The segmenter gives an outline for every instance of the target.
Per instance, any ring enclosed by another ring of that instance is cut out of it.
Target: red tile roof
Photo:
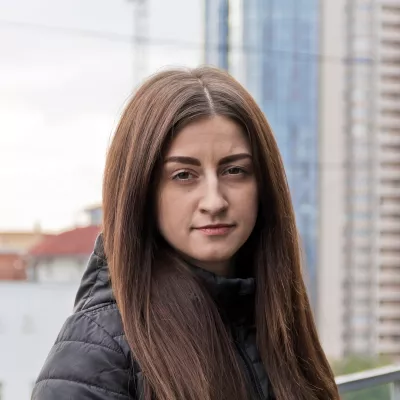
[[[53,256],[88,255],[93,251],[95,239],[101,230],[99,226],[88,226],[86,227],[80,227],[57,235],[49,236],[32,248],[27,254],[31,256]]]
[[[0,252],[0,281],[7,280],[26,280],[26,272],[25,268],[26,266],[25,261],[22,259],[20,254],[13,252]]]

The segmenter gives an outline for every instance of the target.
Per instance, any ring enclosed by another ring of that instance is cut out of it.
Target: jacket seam
[[[128,361],[124,353],[123,352],[121,347],[111,334],[102,326],[100,325],[88,315],[86,313],[82,315],[84,316],[97,326],[105,333],[106,333],[111,340],[117,345],[119,351],[115,350],[116,351],[124,355],[124,356],[127,362]]]
[[[83,310],[83,313],[88,314],[95,314],[102,311],[109,309],[115,310],[116,309],[117,309],[116,303],[113,301],[108,301],[100,304],[94,305],[87,309]]]
[[[84,309],[88,303],[90,298],[96,285],[94,284],[97,282],[99,274],[100,274],[101,268],[99,268],[99,256],[96,255],[97,259],[96,262],[97,272],[95,276],[93,281],[94,283],[91,288],[89,292],[86,297],[84,304],[82,305],[82,309]]]
[[[87,345],[96,346],[107,349],[114,352],[118,354],[121,354],[122,352],[105,345],[91,342],[80,340],[67,340],[61,339],[54,343],[55,346],[58,346],[63,343],[81,343]]]
[[[107,262],[106,257],[105,257],[102,255],[98,254],[97,250],[96,252],[96,247],[93,252],[102,262]]]
[[[118,310],[117,305],[115,302],[106,302],[108,303],[104,303],[97,305],[91,307],[91,308],[78,312],[82,315],[92,316],[97,315],[101,312],[107,310]],[[126,335],[125,334],[125,333],[126,332],[122,331],[109,335],[113,338],[118,338]]]
[[[110,394],[115,395],[126,398],[130,399],[130,396],[125,394],[121,393],[99,386],[93,384],[82,380],[72,379],[62,378],[52,377],[49,377],[38,380],[36,383],[36,385],[42,384],[47,381],[54,381],[58,380],[63,381],[70,382],[78,384],[87,386],[87,387],[96,389],[100,391],[103,391]]]
[[[125,336],[125,333],[119,333],[113,336],[114,339]]]

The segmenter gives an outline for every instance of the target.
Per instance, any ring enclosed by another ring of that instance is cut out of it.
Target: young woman
[[[165,71],[154,75],[137,92],[125,110],[108,153],[105,170],[103,192],[103,234],[98,238],[77,296],[74,314],[67,320],[40,374],[33,392],[33,400],[99,399],[218,400],[270,399],[285,400],[335,400],[339,398],[333,375],[319,342],[302,277],[298,233],[282,161],[272,132],[261,110],[242,86],[226,73],[207,67],[197,69]]]

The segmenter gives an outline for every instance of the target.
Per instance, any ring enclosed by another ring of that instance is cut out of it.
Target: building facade
[[[344,260],[344,251],[346,244],[345,232],[346,222],[345,208],[346,200],[345,184],[346,178],[346,139],[344,94],[346,90],[346,65],[345,61],[346,49],[346,31],[337,27],[344,27],[344,18],[347,0],[337,0],[333,2],[325,1],[320,3],[320,45],[319,56],[320,60],[319,117],[319,188],[318,192],[319,208],[317,270],[317,304],[315,315],[319,335],[324,349],[329,359],[334,360],[342,358],[344,354],[344,315],[348,305],[344,300],[344,283],[346,270]]]
[[[79,281],[64,284],[24,282],[12,282],[0,281],[0,302],[4,305],[0,310],[0,394],[1,400],[30,400],[33,386],[48,354],[65,320],[72,312],[75,295],[79,284]]]
[[[316,293],[317,235],[318,223],[318,175],[319,167],[318,148],[319,144],[318,131],[319,64],[317,55],[319,50],[319,13],[318,0],[231,0],[228,7],[225,0],[220,2],[210,0],[206,2],[206,62],[228,70],[249,90],[268,118],[277,140],[282,154],[291,191],[306,262],[309,293],[314,301]],[[226,46],[218,45],[228,42]]]
[[[221,68],[228,70],[229,66],[229,60],[228,62],[229,52],[229,14],[230,4],[229,0],[222,0],[216,1],[206,0],[205,5],[205,13],[204,17],[206,22],[204,55],[205,63],[218,66]]]
[[[27,264],[27,275],[29,280],[42,283],[65,283],[76,282],[80,280],[85,270],[89,257],[93,250],[93,245],[97,236],[100,232],[100,227],[97,225],[90,225],[75,228],[46,238],[29,250],[25,257]]]
[[[45,238],[49,236],[49,234],[42,232],[39,228],[32,231],[4,231],[0,232],[0,281],[22,280],[26,280],[26,263],[24,257],[25,253],[33,246]]]
[[[11,280],[26,280],[26,264],[24,261],[22,253],[15,250],[5,250],[0,249],[0,281]]]
[[[400,355],[400,72],[400,0],[395,0],[347,1],[346,27],[348,40],[347,54],[349,62],[346,71],[348,85],[345,98],[346,108],[346,146],[348,163],[346,193],[346,237],[345,260],[346,276],[344,284],[345,301],[348,305],[344,321],[345,353],[364,353],[381,354],[399,359]]]
[[[25,252],[42,240],[50,235],[49,233],[43,232],[39,228],[33,231],[0,231],[0,249],[3,250],[21,252]]]
[[[0,302],[5,306],[0,308],[0,400],[29,399],[36,379],[52,345],[55,341],[60,330],[67,317],[72,313],[75,296],[91,253],[94,247],[95,240],[100,231],[100,227],[96,225],[91,225],[64,231],[57,235],[48,235],[31,247],[21,260],[26,261],[26,280],[20,282],[0,281]]]
[[[340,359],[344,353],[344,280],[345,212],[345,171],[342,166],[345,162],[345,105],[344,101],[346,40],[345,30],[337,28],[344,26],[346,0],[337,0],[333,2],[321,2],[316,0],[288,1],[231,0],[229,10],[229,71],[249,89],[265,113],[271,125],[283,156],[306,260],[306,277],[320,337],[325,351],[330,359]],[[206,21],[206,32],[210,23],[216,23],[214,18]],[[226,21],[217,18],[218,24]]]
[[[400,0],[355,0],[315,1],[231,0],[228,69],[251,91],[270,121],[284,159],[306,257],[310,290],[319,332],[325,350],[331,359],[353,354],[384,355],[400,360]]]

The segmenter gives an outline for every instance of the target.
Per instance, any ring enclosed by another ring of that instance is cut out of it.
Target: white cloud
[[[132,30],[132,7],[126,0],[72,0],[65,2],[50,0],[1,0],[0,4],[0,186],[2,193],[0,199],[0,229],[13,228],[30,228],[38,220],[47,229],[59,229],[72,224],[81,208],[100,199],[102,176],[106,149],[123,105],[133,89],[133,46],[125,41],[121,43],[51,31],[1,23],[6,20],[54,26],[130,34]],[[153,0],[151,4],[150,33],[153,37],[201,43],[201,0],[173,0],[169,2]],[[183,48],[176,48],[150,46],[148,50],[149,73],[166,65],[197,65],[201,60],[201,47]],[[180,18],[183,12],[187,18]]]

